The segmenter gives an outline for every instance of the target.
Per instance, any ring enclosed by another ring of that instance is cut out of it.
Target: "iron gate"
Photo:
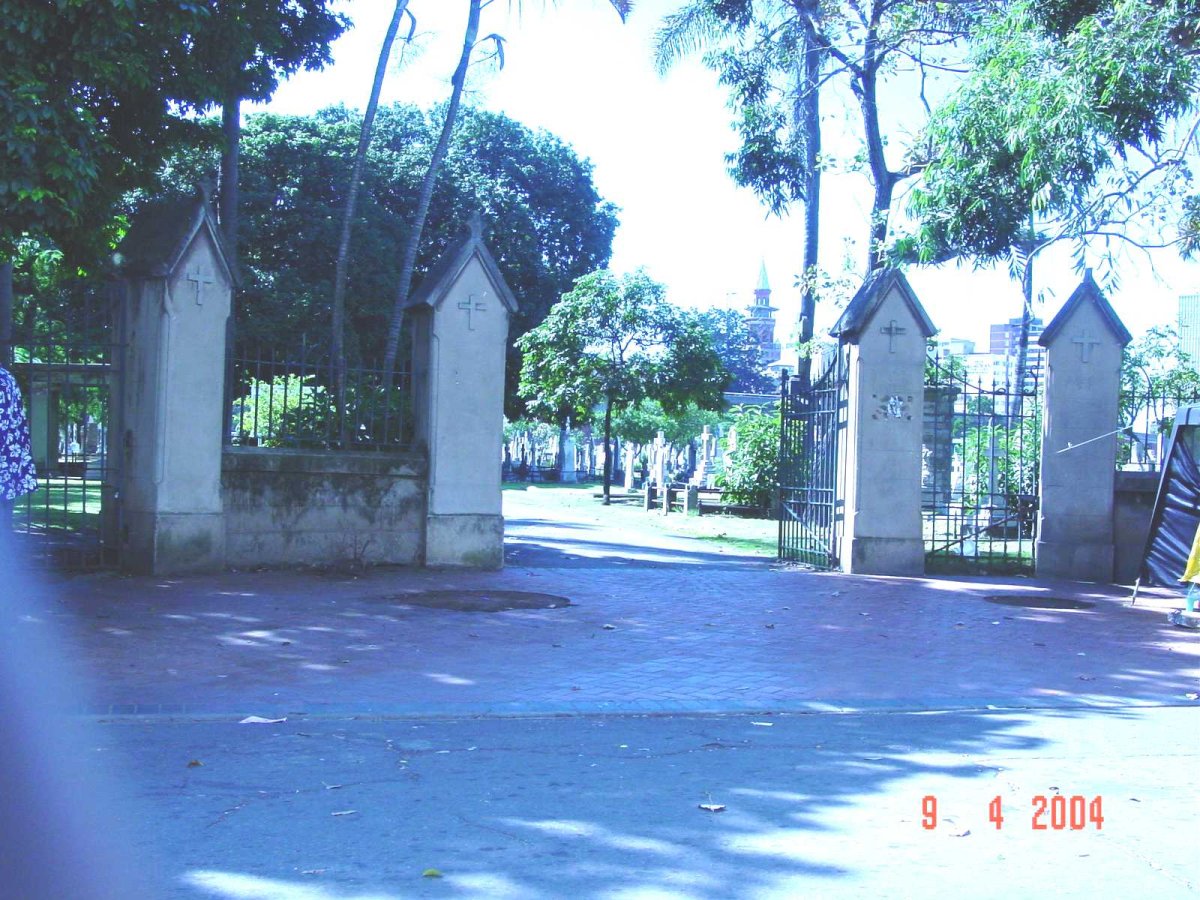
[[[1034,574],[1039,502],[1039,475],[1042,407],[1036,367],[1031,367],[1023,386],[1012,384],[1013,357],[1002,360],[1003,371],[989,376],[968,373],[961,358],[932,356],[927,360],[922,470],[922,514],[927,573]]]
[[[17,299],[13,342],[0,346],[1,361],[11,370],[21,389],[30,427],[31,449],[37,471],[38,489],[15,502],[11,527],[30,558],[58,566],[77,568],[116,564],[120,539],[120,443],[110,429],[122,384],[120,376],[121,343],[117,334],[117,287],[109,285],[75,285],[60,295]]]
[[[844,348],[840,347],[821,376],[812,382],[800,375],[786,375],[782,382],[779,475],[779,531],[778,556],[780,560],[805,564],[819,569],[833,569],[839,565],[839,548],[843,515],[838,460],[839,438],[845,425],[847,370]]]

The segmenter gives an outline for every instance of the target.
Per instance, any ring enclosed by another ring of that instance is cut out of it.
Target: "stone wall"
[[[1114,582],[1120,584],[1132,584],[1137,576],[1150,525],[1160,474],[1155,472],[1117,472],[1114,499]]]
[[[415,564],[421,561],[425,523],[426,463],[418,453],[404,455],[238,448],[223,451],[221,485],[226,531],[226,564],[235,567],[359,561],[374,564]]]

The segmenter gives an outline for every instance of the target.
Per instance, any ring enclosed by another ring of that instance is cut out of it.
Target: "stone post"
[[[408,301],[413,317],[413,363],[416,439],[429,453],[429,476],[423,561],[426,565],[498,568],[503,564],[503,527],[500,473],[496,460],[503,433],[503,399],[506,349],[510,316],[517,311],[517,302],[483,241],[481,221],[475,216],[466,234],[449,247]]]
[[[845,510],[840,559],[843,572],[896,575],[920,575],[925,570],[921,512],[922,474],[922,442],[926,341],[935,332],[932,323],[901,273],[890,268],[872,274],[843,314],[832,333],[848,346],[848,398],[847,425],[842,451]]]
[[[634,472],[635,456],[633,443],[625,441],[624,460],[624,491],[629,492],[633,491]]]
[[[225,428],[224,390],[227,321],[231,311],[232,274],[205,196],[153,203],[139,214],[118,249],[127,285],[121,311],[123,332],[127,337],[124,401],[117,413],[112,448],[123,455],[121,463],[125,478],[121,559],[123,567],[140,573],[171,574],[221,569],[225,560],[225,529],[221,493],[222,438]]]
[[[1114,557],[1113,514],[1117,439],[1113,431],[1117,424],[1122,349],[1132,338],[1098,288],[1089,269],[1082,282],[1040,336],[1038,342],[1047,348],[1040,473],[1040,508],[1035,570],[1039,576],[1107,582],[1113,577]]]

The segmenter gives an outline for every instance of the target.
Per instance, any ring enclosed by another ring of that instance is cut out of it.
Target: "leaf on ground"
[[[434,868],[428,868],[422,872],[422,877],[429,878],[442,878],[443,876],[442,872]]]
[[[329,784],[322,782],[325,789],[328,790],[333,790],[342,788],[345,785],[339,784]]]
[[[774,723],[770,722],[756,721],[752,721],[751,724],[755,726],[766,727],[773,727]]]
[[[1200,699],[1200,694],[1193,692],[1189,692],[1185,694],[1186,699],[1193,700]]]
[[[204,766],[204,763],[197,759],[193,759],[188,762],[187,767],[192,768],[200,767]]]
[[[287,717],[275,718],[266,718],[254,715],[250,715],[240,720],[238,724],[280,724],[287,721]]]
[[[353,809],[349,810],[345,810],[332,812],[331,815],[335,817],[346,816],[357,814],[358,811]]]
[[[726,810],[726,806],[722,804],[715,804],[709,803],[707,804],[699,804],[699,808],[706,811],[716,813]]]
[[[605,624],[601,626],[605,630],[616,630],[616,626],[615,626],[611,624]]]

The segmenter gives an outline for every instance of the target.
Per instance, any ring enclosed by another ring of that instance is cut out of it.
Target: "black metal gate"
[[[77,285],[51,296],[17,298],[13,342],[0,346],[0,360],[11,370],[21,389],[30,427],[31,447],[38,478],[38,490],[15,501],[12,528],[30,558],[62,567],[75,568],[116,564],[120,542],[120,441],[110,428],[122,386],[120,375],[121,343],[117,331],[117,287],[103,285]]]
[[[922,514],[927,573],[1034,574],[1039,502],[1039,476],[1042,408],[1036,366],[1030,366],[1023,386],[1012,383],[1015,359],[1001,357],[993,363],[1004,370],[989,373],[968,373],[961,357],[929,357],[926,372],[922,475]]]
[[[811,382],[799,375],[784,376],[781,395],[781,430],[779,472],[779,533],[778,554],[779,560],[799,563],[822,569],[833,569],[839,565],[841,526],[843,518],[841,481],[839,477],[838,448],[847,408],[847,370],[844,347],[840,347],[818,379]]]

